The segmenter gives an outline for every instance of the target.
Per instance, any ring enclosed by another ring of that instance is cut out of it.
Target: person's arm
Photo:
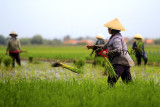
[[[99,48],[103,48],[105,46],[103,45],[87,45],[86,47],[89,49]]]
[[[135,50],[137,48],[136,43],[137,42],[134,42],[132,48],[133,49]]]
[[[108,52],[108,55],[111,56],[116,56],[121,54],[122,48],[122,42],[120,38],[115,38],[115,40],[114,38],[112,42],[113,44],[112,43],[113,49]]]

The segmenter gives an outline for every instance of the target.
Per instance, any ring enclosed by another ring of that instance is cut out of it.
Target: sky
[[[56,38],[59,39],[63,39],[64,36],[69,35],[73,38],[90,36],[91,37],[96,37],[99,33],[103,34],[107,40],[110,36],[105,26],[104,28],[104,24],[116,18],[118,18],[126,30],[121,32],[124,37],[132,38],[136,34],[141,34],[145,38],[160,38],[160,16],[159,12],[160,8],[160,0],[0,0],[0,11],[1,15],[0,20],[0,35],[8,37],[10,32],[14,31],[19,34],[18,38],[28,38],[32,37],[37,34],[42,35],[43,38],[50,39]]]

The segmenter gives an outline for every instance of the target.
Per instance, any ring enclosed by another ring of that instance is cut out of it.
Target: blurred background
[[[158,12],[160,3],[160,0],[99,0],[0,0],[0,11],[1,15],[0,20],[0,44],[5,45],[9,37],[9,33],[13,31],[17,33],[22,45],[38,44],[49,45],[69,45],[90,44],[94,44],[96,40],[96,36],[100,33],[103,34],[106,40],[110,37],[106,27],[104,27],[104,24],[113,19],[118,18],[126,30],[121,32],[125,40],[128,44],[133,43],[133,36],[136,34],[141,34],[144,38],[145,43],[150,44],[160,44],[160,33],[159,29],[160,21],[160,16]]]

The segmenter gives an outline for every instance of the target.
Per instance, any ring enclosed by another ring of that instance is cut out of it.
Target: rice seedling
[[[33,61],[33,56],[29,56],[28,58],[30,63],[34,62]]]
[[[68,65],[61,63],[57,62],[53,64],[52,63],[52,67],[62,67],[72,71],[76,73],[83,73],[83,71],[82,70],[75,67],[72,67]]]
[[[81,68],[84,67],[85,63],[86,63],[84,59],[77,59],[73,61],[73,63],[77,68]]]
[[[8,67],[12,64],[13,60],[10,56],[5,56],[3,60],[3,64],[7,67]]]
[[[104,58],[102,57],[95,57],[93,64],[94,65],[99,65],[103,67],[105,66]]]
[[[113,67],[108,58],[104,57],[106,70],[108,71],[111,77],[117,77],[117,74],[115,72]]]

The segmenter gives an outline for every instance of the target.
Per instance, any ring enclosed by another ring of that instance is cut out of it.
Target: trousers
[[[115,71],[115,72],[117,75],[117,77],[111,77],[109,74],[108,78],[108,82],[110,85],[114,85],[117,81],[119,78],[120,76],[122,80],[122,81],[126,83],[127,83],[132,81],[132,77],[130,71],[130,66],[127,66],[118,64],[114,64],[113,67]]]
[[[9,53],[9,54],[12,58],[13,60],[12,67],[15,67],[15,59],[17,63],[20,67],[21,65],[20,57],[19,53]]]
[[[137,63],[139,65],[141,65],[141,60],[143,57],[144,62],[144,66],[145,64],[146,66],[148,59],[146,55],[136,55]]]

